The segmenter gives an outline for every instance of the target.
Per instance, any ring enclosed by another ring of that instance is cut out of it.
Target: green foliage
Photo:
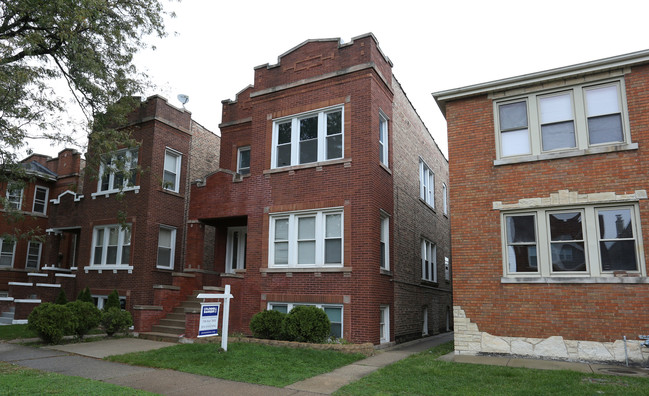
[[[79,293],[77,297],[77,301],[81,301],[93,303],[93,299],[89,288],[87,287],[86,287]]]
[[[62,290],[62,287],[55,301],[55,304],[62,305],[64,305],[68,303],[67,295],[66,294],[63,288]]]
[[[118,308],[112,307],[102,313],[101,319],[101,323],[107,334],[107,335],[111,336],[115,333],[120,332],[125,332],[133,323],[132,318],[130,312],[122,310]]]
[[[258,338],[280,340],[285,338],[282,330],[283,326],[283,322],[286,316],[284,313],[273,310],[265,310],[254,315],[251,320],[249,325],[250,329],[255,337]]]
[[[71,328],[71,313],[69,308],[65,305],[59,305],[51,303],[43,303],[33,309],[28,318],[28,329],[35,331],[38,335],[45,343],[52,344],[58,343]]]
[[[297,306],[290,311],[284,321],[283,331],[289,340],[301,342],[310,342],[319,343],[323,342],[329,337],[330,331],[330,322],[324,310],[318,308],[313,306]]]
[[[81,339],[91,330],[99,325],[101,318],[101,311],[92,303],[78,300],[66,304],[72,315],[71,324],[71,329],[78,338]]]
[[[106,303],[104,305],[103,310],[106,311],[110,309],[111,308],[117,308],[121,310],[121,306],[118,293],[116,290],[112,290],[114,291],[112,292],[108,295]]]

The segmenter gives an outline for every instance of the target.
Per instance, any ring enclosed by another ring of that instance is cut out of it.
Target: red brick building
[[[649,322],[645,311],[649,290],[646,266],[649,237],[649,203],[647,199],[647,166],[649,142],[649,50],[541,72],[439,92],[433,94],[448,123],[451,193],[453,205],[452,241],[454,265],[455,354],[498,353],[574,360],[625,361],[624,336],[631,340],[625,346],[630,362],[646,361],[637,335],[649,333]]]
[[[381,51],[374,36],[368,33],[342,45],[339,39],[309,40],[279,56],[278,64],[255,67],[254,84],[239,92],[234,101],[223,101],[220,169],[192,185],[185,272],[201,273],[211,286],[232,285],[231,330],[249,333],[248,323],[254,314],[267,308],[285,312],[302,303],[323,308],[332,322],[332,336],[355,342],[389,343],[402,341],[448,330],[451,326],[450,240],[448,198],[448,164],[393,75],[391,62]]]

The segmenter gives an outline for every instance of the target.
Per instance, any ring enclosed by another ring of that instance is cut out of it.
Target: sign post
[[[217,335],[216,324],[213,325],[215,315],[215,322],[218,323],[219,309],[220,303],[205,303],[201,303],[201,317],[199,327],[199,337],[212,336]],[[201,293],[196,298],[211,299],[224,299],[223,307],[222,328],[222,339],[221,346],[224,351],[227,351],[229,316],[229,309],[230,299],[234,298],[230,292],[230,285],[225,285],[224,294]],[[205,334],[201,335],[201,331],[205,331]],[[204,322],[206,327],[203,329]],[[204,315],[204,308],[206,313]]]

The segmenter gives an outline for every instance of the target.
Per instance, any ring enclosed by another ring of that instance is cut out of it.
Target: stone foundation
[[[603,342],[572,340],[566,340],[560,336],[554,336],[547,338],[533,338],[494,336],[488,333],[479,331],[477,324],[472,323],[460,306],[454,306],[454,323],[455,355],[500,354],[522,356],[527,357],[576,361],[625,363],[625,347],[623,339],[612,342]],[[639,365],[644,364],[649,356],[649,348],[643,347],[641,340],[633,339],[627,339],[626,346],[629,364]]]

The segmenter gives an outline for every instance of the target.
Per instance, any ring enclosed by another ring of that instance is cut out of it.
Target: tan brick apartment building
[[[647,199],[647,169],[649,141],[649,50],[541,72],[439,92],[433,94],[448,123],[451,193],[453,207],[452,240],[454,263],[455,354],[498,353],[575,360],[625,362],[624,336],[628,337],[627,352],[631,362],[643,362],[638,336],[649,332],[646,308],[649,289],[646,267],[649,232],[649,203]]]

